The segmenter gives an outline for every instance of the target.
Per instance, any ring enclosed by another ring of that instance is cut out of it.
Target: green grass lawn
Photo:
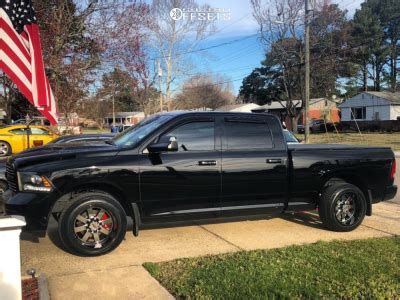
[[[359,133],[338,133],[340,134],[329,132],[331,133],[326,133],[310,134],[310,143],[325,143],[354,144],[358,145],[379,146],[385,146],[390,147],[394,150],[400,150],[400,132],[390,133],[372,133],[364,132],[360,135]],[[304,134],[297,134],[298,138],[304,139]]]
[[[291,298],[377,298],[400,299],[400,237],[350,241],[319,242],[315,244],[268,250],[246,251],[222,255],[183,259],[160,263],[145,263],[144,267],[171,293],[179,299],[185,298],[192,299],[244,299]]]

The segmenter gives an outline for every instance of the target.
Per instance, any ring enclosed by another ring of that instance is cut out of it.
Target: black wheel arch
[[[342,174],[336,174],[326,178],[321,191],[319,192],[321,193],[328,187],[334,184],[341,183],[349,183],[356,186],[357,187],[361,190],[364,195],[367,202],[366,204],[367,206],[366,215],[371,217],[372,213],[372,201],[371,192],[368,188],[367,185],[360,177],[353,173],[344,173]]]
[[[124,210],[126,215],[130,217],[135,221],[135,214],[131,203],[136,203],[140,207],[139,199],[136,201],[132,201],[123,193],[124,192],[113,185],[101,182],[103,183],[90,183],[79,185],[64,191],[60,193],[61,196],[56,199],[52,205],[49,213],[49,217],[55,213],[62,211],[65,207],[68,201],[72,200],[75,195],[86,192],[95,192],[108,194],[114,198],[120,203]]]

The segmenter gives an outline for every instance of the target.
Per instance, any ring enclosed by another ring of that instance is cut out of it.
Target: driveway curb
[[[50,300],[50,296],[49,294],[47,278],[46,278],[45,274],[41,273],[38,278],[39,295],[39,299],[42,300]]]

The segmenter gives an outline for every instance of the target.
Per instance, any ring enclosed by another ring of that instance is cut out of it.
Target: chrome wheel
[[[112,214],[108,211],[102,208],[96,207],[92,207],[79,213],[75,219],[74,224],[74,231],[76,236],[80,241],[83,245],[94,248],[102,248],[113,235],[116,228],[116,223]]]
[[[0,142],[0,157],[6,156],[9,155],[10,149],[10,147],[8,143],[4,142]]]
[[[335,214],[336,218],[341,224],[346,225],[351,225],[355,223],[356,219],[356,207],[357,195],[354,193],[350,192],[346,192],[338,197],[335,208]]]

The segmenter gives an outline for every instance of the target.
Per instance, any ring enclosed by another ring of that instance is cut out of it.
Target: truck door
[[[288,184],[287,179],[288,166],[287,149],[279,121],[275,117],[261,114],[242,116],[226,115],[219,120],[223,127],[222,140],[222,179],[221,214],[258,214],[274,212],[282,210],[286,201]]]
[[[178,151],[174,152],[150,153],[140,153],[140,184],[143,213],[147,219],[170,218],[182,218],[189,217],[194,214],[199,215],[212,215],[217,214],[221,183],[221,152],[219,139],[216,134],[214,117],[191,117],[177,122],[158,137],[158,141],[166,141],[173,137],[178,141]]]

